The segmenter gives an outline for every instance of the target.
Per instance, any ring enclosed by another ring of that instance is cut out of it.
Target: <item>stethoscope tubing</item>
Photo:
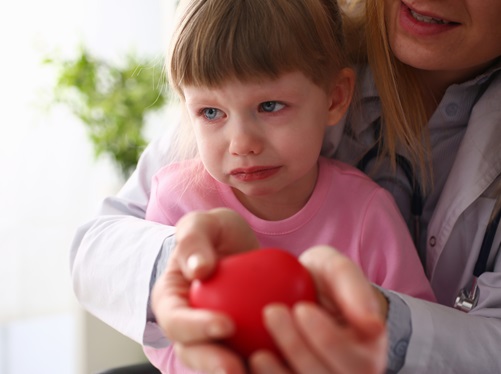
[[[460,310],[467,312],[477,305],[478,297],[478,286],[477,281],[480,276],[487,271],[488,261],[499,224],[501,220],[501,209],[495,206],[492,214],[493,218],[488,223],[482,242],[478,257],[474,267],[472,283],[470,289],[465,288],[461,289],[456,300],[455,307]],[[424,206],[422,191],[411,164],[404,156],[397,154],[396,157],[397,166],[401,168],[410,184],[412,188],[411,212],[414,221],[412,227],[412,236],[417,249],[420,232],[420,220]],[[370,161],[379,157],[381,149],[381,143],[379,140],[362,158],[357,164],[357,168],[365,172]],[[379,135],[381,130],[381,121],[379,117],[373,124],[375,129],[376,139],[380,139]],[[421,258],[424,266],[425,258]],[[424,257],[424,253],[419,256]]]
[[[501,220],[501,208],[499,208],[494,217],[489,223],[486,229],[485,235],[484,235],[479,254],[474,268],[473,275],[477,278],[483,273],[487,270],[487,264],[497,229]],[[493,208],[496,209],[496,207]]]

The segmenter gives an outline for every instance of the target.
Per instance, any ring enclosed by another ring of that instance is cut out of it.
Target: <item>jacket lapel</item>
[[[473,108],[464,138],[459,149],[454,163],[430,223],[428,232],[436,236],[436,246],[427,250],[427,267],[432,275],[438,259],[450,236],[457,219],[465,210],[471,204],[486,190],[501,173],[501,74],[498,73],[482,96]]]

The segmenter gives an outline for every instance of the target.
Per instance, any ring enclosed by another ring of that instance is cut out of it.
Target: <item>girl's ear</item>
[[[340,121],[347,111],[351,102],[353,96],[355,84],[355,73],[353,69],[349,68],[343,68],[334,79],[333,83],[330,90],[330,102],[328,120],[329,120],[328,125],[331,126],[335,125]]]

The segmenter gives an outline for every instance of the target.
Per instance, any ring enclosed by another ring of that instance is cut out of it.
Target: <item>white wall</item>
[[[137,1],[133,0],[22,0],[5,3],[0,15],[0,200],[0,374],[23,374],[29,372],[16,366],[16,358],[6,356],[13,348],[23,347],[22,341],[16,340],[19,332],[39,332],[40,336],[31,336],[34,342],[50,341],[39,338],[51,331],[52,340],[61,342],[70,339],[68,332],[77,331],[80,325],[78,314],[80,310],[72,292],[69,275],[68,250],[76,227],[93,215],[100,200],[117,189],[122,183],[117,172],[107,160],[96,161],[82,125],[65,107],[45,108],[55,73],[48,67],[41,64],[44,54],[55,52],[71,57],[82,41],[93,52],[107,59],[117,60],[130,49],[161,61],[165,49],[174,0]],[[59,373],[50,368],[38,367],[37,373]],[[70,342],[68,349],[80,349],[82,342]],[[150,126],[157,131],[164,124],[157,123]],[[61,368],[60,373],[69,374],[67,370]],[[164,119],[157,116],[157,122]],[[59,323],[53,321],[60,317]]]

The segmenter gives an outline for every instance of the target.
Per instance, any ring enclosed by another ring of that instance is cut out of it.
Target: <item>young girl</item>
[[[186,213],[220,207],[228,207],[239,213],[249,224],[263,247],[280,247],[297,256],[313,245],[327,244],[336,248],[361,266],[368,279],[381,286],[418,297],[434,300],[406,226],[389,193],[352,166],[319,156],[326,128],[337,124],[344,116],[351,100],[354,83],[354,72],[350,69],[344,53],[340,13],[335,1],[329,0],[190,0],[185,9],[173,41],[170,63],[170,82],[181,98],[194,134],[199,158],[168,165],[155,174],[145,219],[174,226]],[[168,373],[186,372],[175,358],[171,349],[144,348],[153,365]]]

